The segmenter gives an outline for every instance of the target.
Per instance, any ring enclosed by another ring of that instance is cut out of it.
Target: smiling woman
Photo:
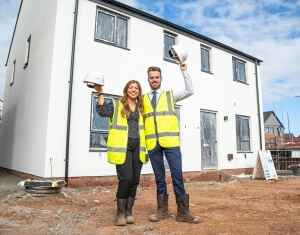
[[[144,113],[142,103],[142,91],[140,83],[134,80],[130,80],[125,86],[123,90],[123,96],[118,100],[113,100],[109,103],[105,103],[104,101],[102,85],[94,84],[94,88],[98,94],[98,102],[96,108],[99,115],[103,117],[109,117],[109,132],[107,144],[107,150],[108,162],[116,165],[117,176],[119,180],[117,194],[117,207],[116,226],[122,226],[134,223],[134,219],[132,215],[132,209],[135,199],[139,182],[142,166],[146,161],[145,133],[144,128]]]

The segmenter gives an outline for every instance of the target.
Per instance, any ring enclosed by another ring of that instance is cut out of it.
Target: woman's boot
[[[117,208],[116,225],[119,226],[125,226],[127,224],[125,216],[125,211],[127,200],[128,199],[117,199]]]
[[[125,215],[127,223],[128,224],[134,224],[134,219],[132,215],[132,208],[134,204],[135,198],[131,197],[128,197],[126,206]]]

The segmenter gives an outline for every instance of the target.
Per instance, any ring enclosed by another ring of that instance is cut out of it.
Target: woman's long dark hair
[[[130,112],[130,110],[128,102],[128,97],[127,92],[131,84],[136,83],[138,86],[139,90],[139,94],[136,100],[136,102],[138,106],[139,110],[143,117],[144,117],[143,103],[142,100],[142,90],[141,86],[139,82],[135,80],[130,80],[125,86],[123,90],[123,95],[120,99],[124,107],[123,108],[121,112],[123,118],[124,117],[126,116],[128,119]]]

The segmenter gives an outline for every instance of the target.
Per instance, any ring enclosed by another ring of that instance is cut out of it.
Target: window
[[[128,18],[109,12],[106,12],[98,8],[97,11],[96,23],[95,38],[98,40],[115,45],[120,47],[127,48],[127,40],[128,22]]]
[[[109,118],[107,117],[101,117],[96,111],[96,103],[98,102],[98,98],[96,93],[92,93],[92,99],[91,106],[92,104],[91,111],[91,117],[90,124],[91,122],[90,129],[90,151],[106,151],[106,143],[108,138],[109,124]],[[108,103],[113,99],[117,99],[120,97],[109,95],[105,95],[104,98],[106,103]]]
[[[25,55],[25,59],[23,68],[25,69],[27,67],[29,60],[30,45],[31,41],[31,36],[29,36],[28,40],[27,38],[26,48]]]
[[[266,127],[266,133],[269,133],[269,129],[270,128]]]
[[[241,61],[237,59],[233,58],[232,60],[233,68],[233,79],[234,81],[238,81],[241,82],[246,83],[246,75],[245,62]]]
[[[169,50],[171,46],[175,45],[175,40],[176,36],[170,34],[165,32],[164,35],[164,58],[168,60],[175,61],[169,54]]]
[[[16,61],[15,59],[12,65],[11,79],[10,84],[12,86],[14,82],[15,71]]]
[[[250,134],[249,117],[237,116],[236,117],[236,129],[237,147],[237,151],[250,151]]]
[[[202,45],[201,46],[201,70],[207,72],[211,72],[210,60],[211,50],[211,49]]]

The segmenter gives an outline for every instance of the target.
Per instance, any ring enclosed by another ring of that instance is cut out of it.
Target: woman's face
[[[128,97],[134,99],[136,99],[139,95],[139,88],[137,83],[132,83],[128,88],[127,93]]]

